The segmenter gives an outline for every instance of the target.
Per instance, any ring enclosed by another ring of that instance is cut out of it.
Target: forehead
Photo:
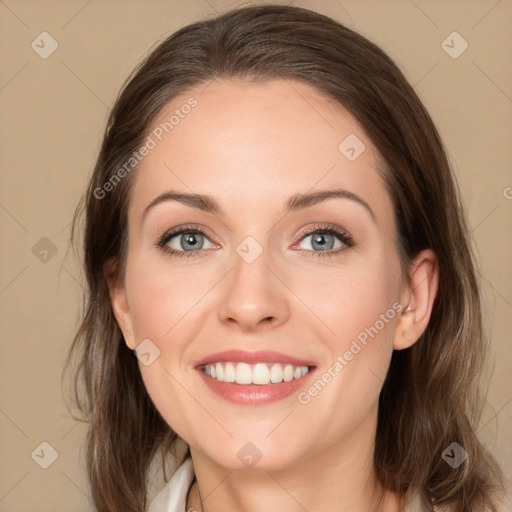
[[[323,188],[343,188],[362,196],[382,218],[390,215],[391,205],[382,180],[377,171],[378,153],[362,128],[344,107],[311,86],[297,81],[278,79],[258,83],[245,81],[221,80],[198,86],[176,97],[161,111],[148,132],[154,146],[142,160],[133,185],[130,211],[140,213],[153,198],[169,189],[192,193],[203,193],[216,197],[221,204],[228,200],[234,206],[261,209],[263,198],[266,205],[281,205],[292,194]]]

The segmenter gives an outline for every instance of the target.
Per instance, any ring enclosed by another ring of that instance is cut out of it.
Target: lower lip
[[[311,368],[306,375],[298,379],[293,379],[289,382],[273,383],[266,385],[243,385],[219,381],[205,374],[200,368],[196,368],[207,386],[214,392],[222,398],[234,404],[241,405],[263,405],[279,401],[299,391],[308,381],[310,376],[316,368]]]

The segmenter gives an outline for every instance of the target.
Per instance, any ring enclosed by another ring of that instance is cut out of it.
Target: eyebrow
[[[356,194],[350,191],[343,189],[330,189],[306,193],[301,193],[291,196],[285,203],[285,214],[296,211],[316,205],[324,201],[335,198],[349,199],[358,203],[366,209],[375,223],[376,221],[376,216],[369,204]],[[159,195],[145,207],[142,215],[141,224],[150,210],[159,203],[170,201],[177,201],[190,207],[198,209],[205,212],[220,215],[225,214],[219,203],[211,196],[203,194],[178,192],[180,191],[169,190]]]

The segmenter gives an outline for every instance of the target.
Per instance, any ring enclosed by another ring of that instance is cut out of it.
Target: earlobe
[[[409,281],[402,293],[403,301],[406,305],[396,325],[393,346],[396,351],[411,347],[420,337],[426,328],[430,319],[434,301],[437,294],[439,275],[439,269],[436,254],[430,249],[425,249],[418,254],[414,261],[409,274]]]
[[[109,290],[110,300],[116,320],[125,340],[126,344],[130,349],[135,350],[136,345],[133,333],[133,325],[125,288],[124,284],[115,276],[107,278]]]

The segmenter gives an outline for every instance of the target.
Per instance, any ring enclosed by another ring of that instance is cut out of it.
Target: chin
[[[298,463],[300,455],[282,445],[279,447],[272,443],[267,442],[265,446],[261,446],[262,443],[247,441],[239,441],[225,447],[221,453],[211,453],[209,456],[215,463],[229,470],[236,471],[247,471],[251,472],[268,471],[280,471],[292,467]]]

